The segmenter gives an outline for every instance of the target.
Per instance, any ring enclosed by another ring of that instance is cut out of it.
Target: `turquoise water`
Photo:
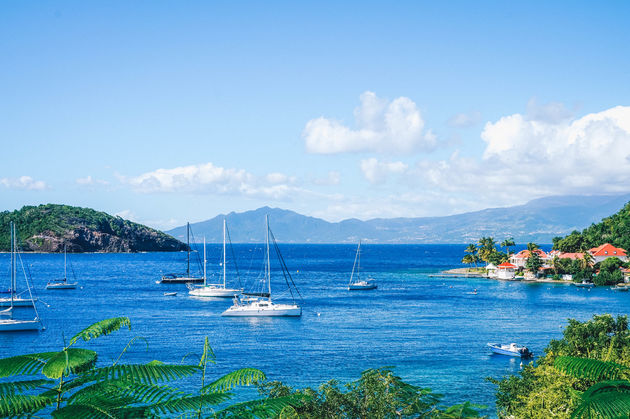
[[[315,386],[331,378],[347,381],[356,379],[364,369],[391,365],[406,380],[444,394],[447,403],[469,401],[489,405],[488,415],[494,412],[494,386],[483,379],[488,376],[497,377],[518,372],[520,360],[489,354],[487,342],[522,343],[539,355],[550,339],[560,337],[567,318],[588,319],[595,313],[627,314],[630,308],[630,294],[613,292],[606,288],[587,290],[559,284],[510,283],[484,279],[454,279],[430,278],[429,274],[460,265],[464,245],[362,245],[362,271],[375,278],[380,286],[376,291],[350,292],[346,289],[355,254],[355,246],[345,245],[280,245],[285,260],[302,295],[303,316],[299,318],[222,318],[219,314],[231,304],[230,299],[198,300],[187,297],[184,285],[156,285],[162,273],[185,270],[186,253],[104,254],[68,255],[82,289],[50,292],[44,289],[47,281],[63,275],[63,255],[25,254],[23,259],[31,274],[38,297],[50,306],[38,305],[46,330],[42,332],[0,334],[0,356],[57,349],[78,330],[98,320],[116,316],[130,316],[133,331],[119,332],[86,344],[100,351],[102,363],[116,357],[133,336],[144,336],[149,346],[137,342],[123,357],[128,362],[143,362],[155,359],[177,363],[186,355],[191,363],[202,350],[204,336],[209,337],[218,361],[211,373],[220,374],[245,366],[260,368],[272,379],[278,379],[294,386]],[[258,245],[234,245],[243,283],[250,289],[261,285],[262,247]],[[208,245],[208,271],[216,278],[219,274],[220,245]],[[8,254],[0,254],[0,288],[8,288]],[[283,276],[276,270],[272,285],[280,300],[287,296]],[[178,291],[177,297],[163,297],[165,291]],[[18,317],[29,317],[29,310],[19,310]],[[228,262],[228,273],[233,275],[233,263]],[[467,294],[475,289],[478,295]]]

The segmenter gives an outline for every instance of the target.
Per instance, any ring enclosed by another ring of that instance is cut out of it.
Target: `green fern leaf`
[[[68,400],[68,404],[80,404],[105,394],[109,396],[123,398],[133,400],[133,403],[151,404],[163,402],[188,395],[182,392],[167,386],[159,386],[127,381],[128,380],[110,380],[93,384],[83,388],[71,396]]]
[[[220,404],[230,399],[231,395],[228,393],[212,393],[195,396],[189,396],[181,397],[166,401],[153,404],[146,406],[132,407],[120,410],[121,415],[127,417],[131,417],[163,415],[171,415],[177,413],[193,412],[199,409]]]
[[[625,372],[627,372],[630,368],[622,365],[611,362],[585,358],[564,356],[559,356],[554,362],[554,367],[574,377],[582,379],[587,379],[595,381],[610,380],[617,380],[623,377]]]
[[[40,379],[35,380],[30,380],[18,381],[6,382],[0,383],[0,396],[15,394],[17,392],[35,389],[41,387],[45,385],[54,384],[55,382],[50,380]]]
[[[171,381],[192,375],[199,371],[199,367],[195,365],[179,365],[157,364],[148,363],[150,364],[136,364],[118,365],[94,369],[83,374],[80,378],[88,382],[93,381],[116,380],[125,380],[148,384],[154,384],[161,381]]]
[[[48,352],[46,353],[39,353],[26,355],[22,355],[0,359],[0,377],[6,377],[14,375],[34,375],[39,373],[49,359],[58,353],[56,352]]]
[[[126,325],[131,330],[130,320],[126,317],[117,317],[115,318],[106,319],[93,324],[81,331],[71,338],[68,346],[70,347],[80,339],[87,341],[102,336],[106,335],[118,330]]]
[[[65,350],[57,353],[47,361],[41,372],[48,378],[58,379],[63,375],[68,375],[71,373],[77,373],[91,369],[95,365],[97,358],[97,353],[91,350],[79,348],[69,348]]]
[[[237,386],[247,386],[265,380],[266,378],[265,374],[260,370],[252,368],[244,368],[229,373],[202,388],[201,392],[204,393],[208,391],[212,391],[225,392],[230,390]]]
[[[36,412],[48,405],[53,403],[55,399],[46,397],[33,395],[26,395],[4,394],[0,400],[0,416],[7,417],[20,416]]]
[[[79,404],[75,405],[69,405],[52,412],[52,416],[57,419],[117,419],[118,417],[113,413],[97,405],[87,404]]]
[[[582,402],[575,410],[572,415],[572,418],[591,418],[595,417],[600,418],[626,418],[630,416],[630,382],[623,380],[617,380],[615,381],[606,381],[595,384],[582,394]]]

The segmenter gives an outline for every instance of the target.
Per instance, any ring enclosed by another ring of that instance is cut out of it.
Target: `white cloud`
[[[366,91],[360,97],[361,105],[354,110],[355,128],[351,128],[336,120],[321,117],[308,121],[302,134],[305,141],[306,150],[311,153],[322,154],[332,154],[350,152],[380,152],[405,153],[419,150],[428,151],[436,148],[437,140],[434,134],[427,135],[423,133],[424,121],[419,110],[416,105],[410,98],[400,97],[390,102],[383,98],[379,98],[372,92]]]
[[[135,177],[119,177],[122,182],[130,185],[139,192],[146,193],[186,193],[201,194],[206,193],[234,195],[239,195],[250,197],[281,199],[287,198],[300,189],[295,185],[296,179],[281,173],[272,173],[262,176],[256,176],[242,169],[225,168],[217,166],[211,163],[186,166],[167,169],[158,169],[154,171],[145,173]]]
[[[408,169],[408,165],[402,162],[382,162],[374,158],[370,158],[361,161],[360,166],[362,172],[365,178],[372,184],[376,184],[385,182],[391,174],[402,174]]]
[[[137,222],[137,218],[134,212],[128,209],[125,209],[114,214],[114,215],[130,221]]]
[[[22,176],[17,178],[0,178],[0,185],[2,185],[6,188],[14,190],[43,190],[48,188],[48,186],[45,182],[40,180],[36,180],[29,176]]]
[[[87,175],[89,176],[82,178],[78,178],[74,181],[79,185],[84,186],[105,185],[109,185],[109,182],[105,181],[106,180],[94,179],[91,175]]]
[[[448,124],[454,127],[461,128],[466,128],[471,127],[478,124],[481,120],[481,113],[478,111],[474,111],[469,113],[459,113],[455,115],[449,119]]]
[[[494,122],[487,122],[480,136],[485,143],[485,149],[481,160],[463,157],[456,151],[449,159],[436,162],[422,161],[410,173],[412,178],[425,187],[451,195],[456,192],[476,191],[481,205],[494,205],[512,204],[547,195],[578,193],[588,194],[630,192],[630,107],[618,106],[613,108],[581,117],[560,120],[556,118],[544,120],[519,114],[505,116]]]

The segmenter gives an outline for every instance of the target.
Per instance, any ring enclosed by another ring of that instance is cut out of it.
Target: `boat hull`
[[[204,282],[203,278],[185,277],[163,277],[160,282],[163,283],[185,283],[183,284],[190,283],[202,283]]]
[[[13,301],[13,306],[16,307],[30,307],[34,305],[34,304],[37,300],[37,298],[29,299],[18,298],[14,298]],[[0,298],[0,307],[10,307],[11,305],[11,298]]]
[[[497,344],[488,344],[492,352],[496,354],[516,357],[523,358],[528,358],[533,356],[532,352],[531,352],[525,348],[525,351],[521,351],[517,349],[511,349],[508,347],[503,347]]]
[[[371,283],[367,283],[369,284],[351,284],[348,286],[348,290],[372,290],[377,289],[377,284]]]
[[[197,297],[215,297],[230,298],[241,293],[244,290],[240,289],[233,289],[218,287],[198,287],[193,289],[189,291],[189,295]]]
[[[0,319],[0,332],[19,331],[26,331],[39,330],[41,326],[39,320],[28,320]]]
[[[77,283],[58,282],[59,283],[49,283],[46,285],[46,289],[76,289],[77,285]]]
[[[222,313],[222,316],[229,317],[300,317],[302,314],[302,310],[300,306],[294,305],[285,305],[283,304],[265,308],[261,307],[237,306],[231,307]]]

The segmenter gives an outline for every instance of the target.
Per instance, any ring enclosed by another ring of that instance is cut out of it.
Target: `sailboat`
[[[75,289],[77,285],[77,282],[67,282],[67,248],[64,244],[64,275],[63,279],[54,281],[49,281],[46,286],[46,289]]]
[[[0,297],[0,307],[27,307],[34,306],[34,304],[37,300],[37,298],[33,298],[30,294],[30,288],[27,287],[29,294],[29,298],[22,297],[17,293],[15,279],[16,274],[13,274],[9,293],[11,297]],[[11,233],[12,237],[11,248],[12,261],[17,267],[17,260],[15,259],[17,256],[17,241],[14,223],[11,221]]]
[[[35,311],[36,316],[34,320],[29,320],[13,319],[13,309],[16,305],[15,302],[16,298],[12,291],[11,295],[9,308],[4,310],[0,311],[0,316],[8,316],[8,318],[0,318],[0,332],[13,331],[20,331],[39,330],[41,325],[37,311],[34,303],[35,301],[32,297],[28,300]],[[14,223],[10,222],[11,236],[11,289],[15,290],[17,275],[16,269],[17,263],[17,242]],[[30,295],[30,286],[28,289]]]
[[[252,293],[254,292],[244,293],[239,296],[235,296],[233,305],[221,314],[223,316],[248,317],[298,317],[302,315],[302,308],[295,301],[292,288],[301,297],[292,279],[280,252],[269,226],[268,215],[266,218],[266,226],[265,279],[267,287],[267,292]],[[271,272],[269,243],[270,241],[270,235],[284,274],[285,279],[293,300],[293,304],[281,304],[272,302],[271,295]]]
[[[222,262],[223,272],[223,284],[207,284],[206,265],[206,251],[205,236],[204,239],[204,247],[203,276],[204,284],[201,286],[197,286],[189,285],[189,295],[197,297],[233,297],[243,291],[243,289],[226,288],[226,233],[227,229],[226,222],[224,218],[223,223],[223,258]],[[231,245],[231,239],[230,241],[230,247]]]
[[[356,253],[352,271],[350,279],[348,286],[348,290],[369,290],[376,289],[377,286],[374,280],[368,277],[367,280],[361,280],[360,275],[360,264],[361,240],[359,242]],[[356,269],[356,279],[355,276],[355,267]]]
[[[163,283],[199,283],[204,282],[204,277],[195,277],[191,276],[190,269],[190,255],[191,251],[190,242],[190,225],[191,224],[187,223],[187,268],[185,273],[181,274],[171,273],[163,275],[160,282]]]

